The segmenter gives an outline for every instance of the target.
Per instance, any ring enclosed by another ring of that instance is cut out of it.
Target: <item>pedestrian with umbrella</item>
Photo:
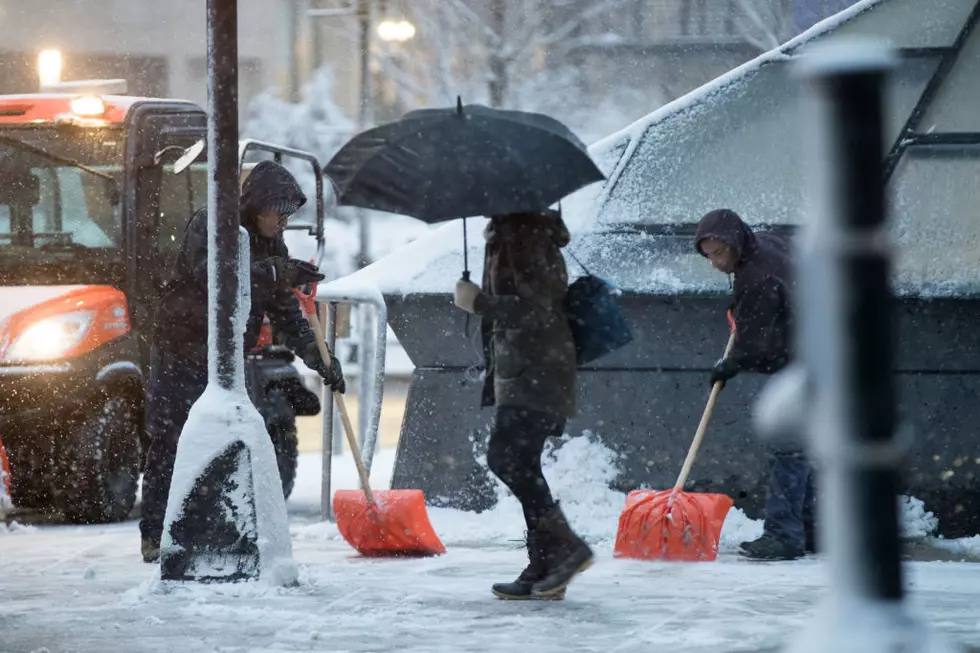
[[[463,105],[458,99],[456,109],[431,109],[409,112],[401,120],[360,133],[339,151],[324,170],[335,184],[339,203],[408,215],[433,223],[464,217],[464,270],[453,297],[458,308],[482,317],[486,376],[481,405],[496,407],[488,454],[490,469],[512,490],[522,505],[527,527],[529,565],[514,582],[493,585],[494,595],[506,599],[561,599],[572,577],[592,564],[593,552],[572,530],[551,492],[541,471],[541,453],[548,437],[559,436],[575,410],[576,349],[563,304],[569,281],[561,250],[570,240],[560,213],[547,208],[573,191],[605,178],[589,156],[585,146],[567,127],[546,115]],[[492,216],[487,227],[483,287],[469,282],[465,220],[466,216]]]
[[[563,435],[566,420],[575,414],[576,349],[563,305],[569,280],[561,249],[569,243],[569,233],[557,211],[547,211],[494,215],[487,226],[483,286],[464,280],[457,281],[454,302],[461,310],[483,317],[482,330],[486,371],[481,406],[496,408],[487,457],[490,470],[507,485],[521,503],[526,523],[529,564],[514,582],[494,584],[492,592],[501,599],[563,598],[569,580],[592,564],[592,551],[573,531],[551,492],[540,465],[546,439]]]

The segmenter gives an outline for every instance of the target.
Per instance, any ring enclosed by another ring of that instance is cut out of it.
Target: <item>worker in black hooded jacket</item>
[[[205,389],[208,379],[208,258],[207,209],[199,209],[190,219],[171,275],[156,312],[145,408],[146,435],[149,445],[144,468],[140,527],[144,562],[157,561],[178,439],[191,407]],[[333,356],[329,371],[323,363],[312,331],[291,289],[324,279],[314,265],[290,258],[281,232],[287,218],[307,201],[293,176],[284,167],[268,160],[257,164],[243,184],[240,202],[240,221],[250,234],[251,299],[244,337],[244,352],[255,347],[266,314],[288,347],[300,357],[306,365],[320,374],[331,388],[343,393],[345,389],[341,365]]]
[[[716,269],[731,276],[734,299],[732,315],[735,326],[735,342],[732,352],[715,365],[709,382],[726,382],[741,372],[773,374],[784,368],[792,358],[792,307],[793,279],[789,240],[775,234],[755,233],[733,210],[722,209],[708,212],[700,221],[696,233],[696,248]],[[813,525],[814,496],[813,472],[800,447],[782,442],[771,446],[772,462],[765,512],[765,531],[760,539],[740,545],[744,554],[755,559],[777,560],[798,558],[814,550]]]

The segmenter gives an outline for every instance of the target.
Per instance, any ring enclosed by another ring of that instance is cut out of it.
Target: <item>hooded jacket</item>
[[[570,240],[569,232],[557,212],[547,211],[541,213],[514,214],[492,218],[485,231],[486,243],[482,292],[476,301],[475,312],[483,317],[482,330],[486,368],[482,405],[524,407],[562,417],[573,417],[575,412],[576,351],[564,307],[568,276],[561,250]]]
[[[264,238],[256,229],[256,217],[266,209],[289,215],[305,204],[306,198],[293,176],[282,166],[270,161],[263,161],[255,166],[243,184],[240,199],[240,220],[250,235],[251,277],[251,300],[244,339],[244,347],[246,352],[256,345],[262,323],[267,314],[274,328],[284,337],[286,345],[305,359],[315,344],[315,337],[293,293],[276,285],[274,271],[267,259],[273,256],[288,257],[288,250],[280,231],[275,238]],[[157,312],[155,341],[165,346],[206,351],[208,334],[207,209],[203,207],[193,215],[188,224],[171,276]]]
[[[697,250],[704,257],[701,245],[705,239],[714,239],[724,243],[734,250],[737,260],[733,274],[735,344],[730,357],[739,371],[775,373],[787,364],[792,357],[792,313],[791,300],[794,288],[789,239],[772,234],[757,234],[733,211],[725,209],[708,212],[699,222],[695,240]]]

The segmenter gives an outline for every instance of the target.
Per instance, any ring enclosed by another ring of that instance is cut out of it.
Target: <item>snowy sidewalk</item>
[[[229,652],[331,651],[437,653],[492,651],[549,653],[574,651],[723,653],[729,651],[775,651],[808,620],[825,589],[826,567],[817,557],[791,563],[758,564],[741,560],[733,553],[738,541],[758,535],[762,525],[733,510],[726,522],[717,563],[673,564],[613,560],[611,543],[624,496],[608,488],[616,463],[606,448],[577,437],[547,459],[545,472],[577,528],[595,544],[599,563],[573,583],[564,602],[501,602],[490,595],[490,583],[513,578],[525,564],[524,552],[511,542],[522,535],[519,504],[508,496],[492,510],[479,514],[429,508],[433,525],[449,549],[445,557],[417,560],[373,560],[359,558],[339,536],[335,525],[318,521],[320,455],[303,454],[295,496],[289,500],[295,560],[301,565],[300,586],[288,589],[249,584],[226,586],[164,586],[154,579],[158,567],[140,562],[136,522],[100,527],[43,526],[0,530],[0,652]],[[916,562],[908,565],[908,584],[916,609],[955,641],[980,648],[980,565],[968,563]],[[378,452],[371,484],[386,488],[393,458],[391,449]],[[335,487],[357,487],[349,458],[335,459]],[[975,540],[946,544],[963,552],[976,551]]]
[[[0,584],[0,650],[101,653],[107,651],[157,652],[346,651],[462,652],[467,651],[640,651],[664,650],[712,653],[774,649],[808,620],[824,586],[824,565],[816,561],[764,565],[737,561],[728,555],[715,564],[693,565],[616,561],[607,546],[600,550],[600,562],[573,584],[564,602],[519,603],[498,601],[489,594],[489,583],[513,576],[523,564],[522,551],[498,546],[482,548],[451,547],[444,557],[422,560],[368,560],[357,558],[342,541],[296,538],[294,554],[301,567],[300,587],[289,589],[241,586],[190,586],[166,590],[151,579],[156,569],[139,561],[134,523],[72,533],[68,549],[64,529],[50,528],[2,540],[3,574]],[[976,607],[980,574],[977,566],[966,563],[914,563],[909,568],[914,600],[937,627],[963,643],[980,645]]]

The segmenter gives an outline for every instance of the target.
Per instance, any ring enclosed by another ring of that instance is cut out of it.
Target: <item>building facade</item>
[[[176,97],[192,100],[204,106],[207,99],[206,16],[204,0],[30,0],[0,0],[0,93],[36,92],[39,88],[38,56],[41,51],[52,49],[62,52],[62,79],[126,78],[131,94]],[[262,91],[274,87],[288,97],[291,84],[300,85],[307,72],[298,67],[304,59],[292,56],[302,45],[304,10],[309,3],[292,0],[239,0],[240,101],[243,108]],[[351,61],[355,58],[346,51],[338,56],[333,47],[350,48],[354,45],[340,38],[319,44],[321,58]],[[292,70],[299,70],[299,77],[290,76]],[[338,85],[339,92],[346,92],[346,87]]]

